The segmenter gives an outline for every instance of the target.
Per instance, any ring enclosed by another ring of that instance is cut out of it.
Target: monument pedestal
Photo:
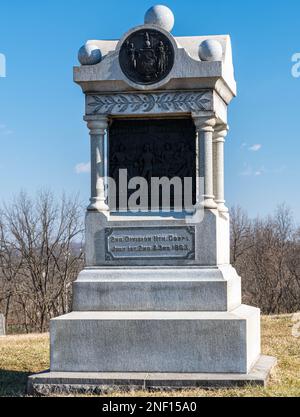
[[[145,388],[150,389],[237,386],[252,384],[266,385],[271,370],[275,365],[276,359],[261,356],[260,337],[260,309],[241,305],[241,280],[236,271],[229,263],[215,265],[220,247],[229,245],[229,223],[228,214],[221,214],[214,210],[205,210],[202,221],[198,224],[186,224],[185,220],[144,219],[141,227],[137,218],[108,216],[99,213],[89,212],[86,219],[87,265],[73,285],[73,313],[52,320],[50,329],[51,345],[51,372],[30,377],[28,388],[30,393],[43,393],[59,391],[101,392],[98,390]],[[170,261],[170,257],[164,255],[165,250],[170,254],[174,240],[186,243],[182,259],[178,257]],[[151,256],[141,261],[139,253],[146,246],[151,248]],[[153,248],[159,238],[164,244],[153,256]],[[186,259],[185,253],[193,253],[192,259]],[[210,243],[203,249],[207,235]],[[177,266],[168,266],[167,262],[173,262]],[[125,250],[126,258],[122,258]]]
[[[231,312],[93,312],[74,312],[60,318],[51,321],[51,372],[87,372],[140,373],[236,373],[247,374],[258,360],[260,355],[260,329],[259,310],[248,306],[241,306]]]
[[[107,392],[111,390],[142,389],[177,389],[181,388],[242,386],[250,384],[265,385],[277,360],[260,355],[260,312],[257,308],[241,305],[241,290],[240,279],[231,265],[217,267],[171,268],[135,267],[87,268],[80,275],[74,286],[73,313],[51,320],[51,371],[30,377],[27,391],[32,394],[44,394],[62,391],[71,393],[75,391],[85,393]]]
[[[237,308],[241,303],[241,281],[234,268],[228,264],[218,267],[144,267],[107,267],[87,268],[81,272],[77,280],[73,285],[73,311],[154,311],[187,311],[219,311],[226,312]]]

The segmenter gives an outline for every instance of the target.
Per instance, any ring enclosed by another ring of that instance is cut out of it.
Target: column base
[[[27,391],[28,395],[46,395],[58,393],[72,394],[76,393],[87,394],[108,394],[114,392],[120,392],[136,390],[155,390],[160,391],[185,389],[210,388],[230,388],[252,386],[256,386],[267,387],[271,373],[277,362],[276,358],[268,356],[261,356],[248,374],[220,374],[194,373],[190,374],[176,373],[96,373],[54,372],[47,372],[31,376],[28,380]]]
[[[97,201],[92,201],[88,207],[87,208],[88,211],[108,212],[109,212],[109,208],[108,205],[106,205],[105,201],[101,200],[95,200]]]
[[[214,200],[214,198],[212,197],[203,197],[205,198],[203,202],[203,205],[205,209],[217,209],[218,207],[218,206]]]
[[[222,213],[228,213],[229,211],[229,210],[225,205],[225,201],[215,200],[216,203],[218,207],[218,211]]]

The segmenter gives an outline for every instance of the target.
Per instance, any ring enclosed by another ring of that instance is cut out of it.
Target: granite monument
[[[84,118],[89,130],[91,142],[91,200],[86,212],[86,266],[73,285],[73,312],[51,321],[51,372],[31,377],[29,383],[30,389],[53,388],[126,386],[144,388],[237,385],[252,383],[265,384],[276,359],[261,355],[260,326],[260,309],[241,304],[241,279],[230,263],[229,215],[224,196],[224,143],[228,132],[227,109],[236,92],[230,36],[212,36],[175,37],[170,33],[174,23],[173,13],[164,6],[155,6],[146,13],[145,23],[128,31],[119,41],[88,41],[79,51],[80,66],[74,68],[74,79],[85,95],[86,107]]]

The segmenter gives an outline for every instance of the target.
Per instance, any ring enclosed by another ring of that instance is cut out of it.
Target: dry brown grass
[[[170,397],[174,396],[221,397],[230,397],[234,396],[243,397],[266,397],[273,396],[277,397],[300,396],[300,338],[292,337],[292,328],[294,324],[291,315],[283,315],[279,316],[262,317],[262,331],[263,353],[267,355],[276,356],[278,360],[278,366],[272,376],[269,386],[265,389],[260,387],[247,387],[243,389],[236,389],[204,390],[200,389],[172,392],[151,393],[147,392],[123,393],[110,394],[110,396],[140,396],[144,397],[159,396]],[[0,396],[24,395],[27,377],[30,374],[42,371],[49,367],[49,337],[45,335],[8,336],[0,339]]]
[[[28,376],[33,373],[39,372],[48,368],[49,366],[49,338],[48,334],[33,334],[31,335],[23,335],[0,337],[0,396],[17,396],[24,395]]]

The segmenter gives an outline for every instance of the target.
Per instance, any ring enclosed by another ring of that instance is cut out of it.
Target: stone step
[[[87,394],[108,394],[114,392],[123,392],[135,390],[170,390],[204,388],[228,388],[252,386],[266,386],[268,382],[270,375],[277,362],[276,358],[262,355],[248,374],[228,374],[192,373],[190,374],[168,373],[84,373],[46,372],[29,377],[27,391],[28,395],[45,395],[63,393],[72,394],[76,393]]]
[[[86,269],[79,276],[73,287],[73,311],[230,311],[237,307],[241,304],[241,281],[234,268],[228,265],[217,268],[156,268],[136,268]]]
[[[259,309],[242,305],[230,313],[226,312],[74,312],[51,321],[51,371],[56,372],[138,372],[213,373],[248,373],[260,355],[260,313]]]

